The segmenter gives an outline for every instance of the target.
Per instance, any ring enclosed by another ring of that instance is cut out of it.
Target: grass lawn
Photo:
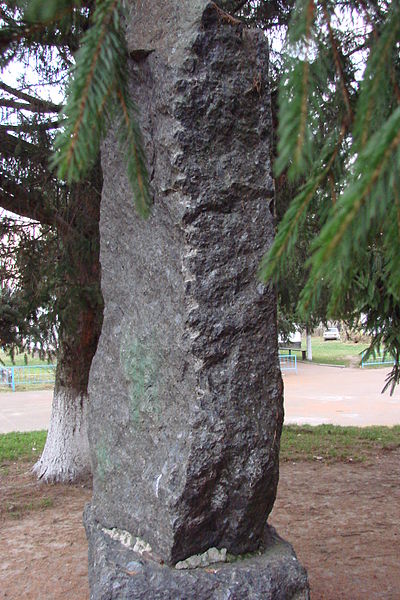
[[[349,366],[356,366],[361,363],[361,352],[367,348],[368,344],[331,340],[333,341],[324,341],[322,337],[312,337],[312,348],[313,362],[325,364],[335,364]]]
[[[6,462],[12,462],[19,461],[32,462],[39,458],[43,450],[47,435],[47,430],[40,430],[42,431],[22,432],[15,432],[3,434],[0,434],[0,466]]]
[[[324,460],[333,462],[348,461],[362,461],[371,456],[373,452],[392,449],[400,447],[400,426],[391,427],[383,427],[379,426],[361,428],[324,425],[314,427],[289,425],[284,427],[281,442],[281,461]],[[32,462],[38,459],[43,449],[45,443],[47,431],[40,431],[0,434],[0,468],[6,468],[7,463],[19,461]]]
[[[303,426],[291,425],[284,427],[281,442],[281,452],[280,457],[281,461],[310,460],[322,460],[334,462],[346,461],[359,462],[371,457],[371,453],[384,450],[388,451],[400,447],[400,426],[388,427],[381,426],[363,427],[345,427],[329,425],[311,426]]]

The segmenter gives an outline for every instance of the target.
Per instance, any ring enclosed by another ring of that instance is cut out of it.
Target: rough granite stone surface
[[[309,594],[307,574],[299,563],[291,546],[280,538],[271,527],[264,531],[264,541],[267,548],[251,556],[229,563],[219,563],[206,568],[196,568],[184,571],[161,564],[142,554],[138,554],[115,541],[105,534],[93,517],[91,507],[87,506],[85,512],[85,524],[89,541],[89,562],[96,567],[90,573],[91,600],[262,600],[309,600]]]
[[[113,135],[107,138],[102,151],[104,182],[101,212],[101,246],[102,288],[105,304],[103,329],[90,374],[90,441],[94,474],[93,517],[105,527],[125,530],[149,543],[154,555],[170,565],[215,546],[239,554],[256,550],[262,544],[267,518],[275,499],[278,476],[278,452],[283,417],[282,384],[278,361],[274,292],[257,281],[257,271],[260,260],[272,242],[274,190],[270,162],[271,120],[267,41],[261,32],[249,31],[221,16],[212,3],[182,1],[182,13],[176,21],[174,46],[153,28],[147,36],[139,18],[128,39],[133,58],[128,65],[133,94],[139,106],[154,199],[153,216],[145,222],[136,214],[125,172],[124,158]],[[147,50],[135,55],[134,48]]]

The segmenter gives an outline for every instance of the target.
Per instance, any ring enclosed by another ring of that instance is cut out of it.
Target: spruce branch
[[[26,102],[29,107],[29,110],[35,109],[39,112],[59,112],[62,108],[62,106],[54,103],[32,95],[17,89],[8,85],[3,82],[0,82],[0,89],[8,94]],[[4,104],[9,99],[3,98]],[[26,105],[19,104],[19,106],[24,106]]]
[[[265,282],[271,279],[277,281],[279,277],[284,271],[285,265],[296,242],[300,226],[305,219],[307,210],[317,191],[325,180],[331,173],[332,166],[337,157],[343,142],[347,129],[343,123],[338,137],[332,151],[332,139],[328,139],[323,150],[321,159],[317,167],[299,193],[292,202],[282,221],[273,244],[270,250],[264,257],[261,263],[259,273],[260,278]]]
[[[40,103],[31,104],[20,102],[12,99],[4,98],[0,98],[0,106],[12,109],[21,110],[36,113],[45,113],[50,114],[55,112],[54,108],[49,104],[46,105],[45,103],[39,104]]]
[[[308,4],[306,25],[305,42],[307,52],[303,64],[303,92],[301,100],[300,121],[299,129],[294,157],[295,166],[300,164],[306,128],[307,116],[307,110],[308,98],[307,94],[309,79],[309,51],[311,26],[314,15],[315,6],[313,0],[309,0]]]
[[[393,192],[393,202],[387,216],[387,234],[384,241],[384,250],[387,257],[387,265],[386,269],[388,284],[388,288],[394,297],[399,296],[400,284],[400,174],[398,170],[400,163],[400,157],[398,157],[397,164],[391,174],[389,184]]]
[[[120,0],[99,0],[94,13],[92,23],[82,42],[82,48],[78,55],[65,111],[66,125],[64,132],[56,139],[55,147],[57,152],[53,160],[53,165],[57,167],[59,177],[69,182],[79,180],[87,171],[96,159],[100,144],[111,121],[118,117],[120,124],[120,140],[127,162],[128,178],[133,191],[135,204],[139,213],[143,216],[148,216],[151,203],[148,178],[141,136],[137,120],[137,110],[129,95],[126,68],[128,56],[120,12]]]
[[[0,131],[11,131],[19,133],[25,132],[29,133],[47,131],[57,129],[63,126],[63,121],[46,121],[48,122],[34,123],[22,123],[18,125],[14,125],[10,124],[0,125]]]
[[[112,0],[107,12],[104,15],[100,34],[85,82],[84,88],[82,91],[78,117],[74,127],[71,144],[67,156],[67,163],[71,162],[74,153],[74,149],[85,114],[85,110],[87,106],[89,97],[89,91],[94,82],[94,73],[99,60],[100,54],[111,18],[112,14],[119,0]],[[100,105],[103,106],[103,100]]]
[[[315,12],[315,0],[298,0],[292,21],[293,27],[288,37],[286,51],[286,60],[284,68],[284,74],[281,79],[279,94],[280,110],[278,153],[278,157],[274,167],[278,176],[288,167],[288,178],[294,178],[304,173],[307,167],[310,150],[308,138],[309,97],[311,92],[311,74],[310,61],[311,45]]]
[[[44,2],[41,0],[29,0],[27,7],[24,14],[24,18],[27,23],[31,23],[44,25],[48,25],[54,22],[59,21],[68,14],[72,12],[74,8],[78,8],[82,5],[81,0],[48,0]]]
[[[55,213],[47,208],[43,197],[43,193],[35,189],[28,189],[23,185],[18,185],[15,181],[1,173],[0,174],[0,206],[4,209],[28,218],[35,221],[50,225],[54,225],[54,219]]]
[[[36,41],[45,46],[54,44],[60,32],[60,26],[67,18],[72,16],[75,9],[81,5],[81,2],[72,0],[65,1],[62,10],[58,4],[59,0],[52,0],[48,3],[41,0],[30,0],[26,8],[23,19],[18,21],[9,17],[1,10],[1,15],[7,25],[0,28],[0,48],[4,52],[8,47],[22,42],[25,44],[30,41]]]
[[[93,163],[97,156],[100,142],[105,126],[104,119],[97,118],[104,110],[104,99],[109,97],[108,90],[114,78],[114,72],[118,66],[118,61],[121,57],[118,46],[121,42],[120,26],[119,19],[114,18],[115,13],[118,9],[119,0],[99,0],[93,18],[93,23],[84,37],[81,49],[77,56],[75,69],[68,96],[68,102],[64,114],[67,120],[65,131],[56,140],[55,148],[57,152],[52,163],[58,167],[59,177],[65,178],[69,181],[76,181],[84,175]]]
[[[390,75],[391,80],[395,94],[396,98],[398,104],[400,104],[400,88],[398,83],[396,79],[396,74],[392,64]]]
[[[38,166],[44,170],[46,170],[49,154],[49,149],[39,148],[33,143],[8,133],[6,129],[0,129],[0,149],[2,157],[7,158],[12,158],[18,156],[18,158],[30,163],[31,167],[34,165]]]
[[[382,389],[382,393],[383,393],[390,388],[390,395],[392,396],[394,392],[395,388],[400,382],[400,353],[398,348],[396,348],[396,351],[391,353],[394,359],[395,363],[391,372],[387,376],[385,382],[384,388]]]
[[[343,301],[343,297],[351,282],[351,272],[357,262],[358,247],[365,247],[367,237],[371,235],[371,226],[375,226],[372,230],[379,234],[380,225],[385,215],[385,208],[391,196],[385,184],[385,179],[388,163],[400,145],[400,106],[385,125],[371,139],[357,161],[353,182],[346,188],[323,228],[311,247],[312,254],[308,262],[310,270],[307,282],[300,296],[299,308],[301,313],[307,313],[315,304],[322,282],[328,283],[331,289],[331,298],[328,308],[329,314],[338,314]],[[372,193],[380,179],[383,186],[378,188],[378,196]],[[395,290],[395,296],[400,302],[400,290]],[[358,216],[363,208],[362,218]]]
[[[332,47],[335,64],[336,69],[340,83],[343,97],[347,112],[349,121],[353,121],[353,112],[351,107],[349,94],[347,89],[342,66],[339,55],[337,42],[334,35],[332,28],[331,22],[331,18],[327,8],[327,4],[325,0],[323,0],[322,4],[324,17],[328,29],[331,46]]]
[[[315,0],[314,16],[310,22],[310,3],[306,0],[297,0],[284,49],[284,72],[278,70],[276,77],[280,77],[278,157],[275,166],[275,173],[283,175],[278,200],[289,207],[279,226],[275,242],[260,268],[261,278],[275,281],[281,298],[295,269],[295,286],[301,280],[296,297],[301,299],[294,310],[291,295],[290,315],[296,314],[297,323],[317,317],[358,321],[361,313],[368,319],[362,326],[372,339],[371,348],[376,350],[380,345],[395,358],[396,365],[388,381],[398,384],[400,379],[400,155],[399,70],[400,0],[387,2]],[[329,159],[320,160],[328,136],[341,126],[345,133],[328,170]],[[342,19],[352,18],[354,27],[345,31],[335,23]],[[294,189],[296,176],[306,182],[297,194]],[[305,247],[307,251],[299,261],[299,255]],[[265,31],[270,23],[266,17]]]
[[[373,136],[359,158],[355,169],[356,173],[355,181],[345,191],[340,200],[340,208],[336,214],[323,229],[315,245],[319,248],[313,259],[314,267],[310,276],[314,276],[321,266],[327,263],[354,221],[360,209],[373,189],[385,168],[389,159],[400,145],[400,106],[393,114],[382,129]]]
[[[359,144],[362,149],[366,144],[372,128],[372,117],[381,100],[382,89],[386,88],[386,80],[390,78],[390,67],[391,63],[390,56],[394,52],[400,33],[400,26],[399,11],[395,12],[395,7],[392,14],[388,17],[383,30],[371,50],[361,88],[357,108],[357,117],[354,129],[355,141]]]

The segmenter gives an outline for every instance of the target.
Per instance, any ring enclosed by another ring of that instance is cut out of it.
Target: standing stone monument
[[[217,599],[308,599],[307,577],[290,546],[266,523],[277,493],[279,443],[283,419],[282,384],[278,361],[274,293],[256,279],[259,261],[273,240],[273,184],[270,161],[271,118],[267,43],[263,33],[244,29],[243,25],[206,0],[137,0],[132,3],[127,35],[132,58],[128,65],[133,95],[139,107],[154,200],[153,216],[146,222],[136,215],[116,137],[110,135],[102,150],[104,181],[101,215],[101,250],[102,284],[105,306],[103,330],[90,375],[90,441],[94,475],[93,498],[84,515],[89,543],[89,575],[92,599],[200,600]]]

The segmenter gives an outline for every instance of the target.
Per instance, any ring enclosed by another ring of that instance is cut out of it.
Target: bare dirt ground
[[[301,561],[308,570],[313,600],[400,600],[400,490],[399,486],[400,464],[400,449],[370,457],[368,464],[304,462],[282,464],[278,497],[270,521],[284,537],[292,542]],[[0,491],[0,598],[8,600],[87,600],[89,594],[87,580],[87,546],[81,518],[83,506],[90,497],[90,485],[64,486],[60,485],[48,486],[36,482],[27,471],[30,465],[22,464],[2,468]]]

